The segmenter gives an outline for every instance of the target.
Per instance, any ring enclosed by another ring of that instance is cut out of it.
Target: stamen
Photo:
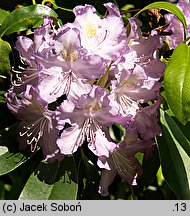
[[[61,55],[64,60],[68,62],[72,62],[70,63],[77,61],[78,59],[78,51],[76,50],[68,50],[64,49],[61,51]]]
[[[82,127],[81,131],[77,139],[77,144],[82,144],[85,140],[86,138],[87,142],[94,142],[95,136],[95,132],[99,129],[101,129],[101,125],[100,127],[92,118],[89,118],[85,120]]]
[[[134,101],[129,97],[123,94],[124,95],[119,96],[119,103],[121,107],[123,112],[126,114],[131,114],[137,110],[138,109],[139,109],[138,103]]]
[[[96,25],[91,24],[93,23],[88,23],[86,29],[86,34],[88,38],[90,38],[95,37],[97,32],[97,28]]]
[[[70,90],[70,86],[73,80],[73,76],[72,71],[68,71],[70,72],[64,72],[64,75],[59,77],[58,79],[58,83],[57,81],[56,85],[53,86],[53,90],[50,93],[50,95],[54,95],[53,94],[55,95],[59,93],[58,92],[62,89],[64,89],[62,93],[63,94],[68,95]]]
[[[87,24],[86,31],[86,35],[89,40],[87,42],[91,48],[92,49],[96,48],[102,44],[107,38],[109,35],[109,30],[105,29],[107,30],[98,29],[97,26],[90,23],[91,24]]]
[[[13,68],[12,67],[11,81],[12,85],[18,87],[24,84],[27,84],[31,82],[36,79],[37,79],[38,76],[37,69],[31,68],[27,69],[23,71],[16,70]],[[26,69],[21,67],[20,67],[21,70]]]
[[[27,125],[28,126],[23,126],[24,132],[19,132],[20,137],[22,137],[26,136],[26,143],[31,146],[31,150],[32,152],[35,151],[36,147],[38,143],[38,142],[43,135],[44,133],[44,129],[47,123],[48,123],[48,119],[44,116],[39,119],[31,124]]]
[[[100,35],[98,38],[97,42],[99,43],[96,45],[99,45],[103,43],[106,39],[108,36],[109,31],[108,30],[104,30],[106,31],[101,34]]]
[[[128,80],[130,79],[126,80],[123,82],[122,86],[132,89],[137,87],[136,83],[135,83],[131,81]]]
[[[23,67],[19,65],[18,68],[18,69],[23,70],[27,69],[25,68],[27,67]]]
[[[119,152],[119,151],[117,148],[112,154],[112,158],[115,166],[119,173],[120,174],[124,176],[130,176],[130,178],[134,178],[133,177],[130,173],[131,173],[130,171],[136,168],[133,164],[132,161],[123,156],[123,154]],[[126,151],[123,149],[119,149],[123,151]]]
[[[143,55],[139,58],[139,62],[143,64],[144,65],[150,64],[151,63],[151,59],[149,57],[148,59]]]

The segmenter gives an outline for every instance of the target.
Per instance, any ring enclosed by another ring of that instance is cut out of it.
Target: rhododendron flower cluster
[[[162,40],[158,34],[151,35],[147,38],[142,37],[140,28],[141,23],[138,19],[130,18],[129,21],[131,28],[129,35],[117,7],[112,2],[105,4],[107,16],[103,18],[98,16],[94,7],[90,5],[78,6],[74,8],[75,19],[73,23],[68,23],[58,28],[53,24],[53,20],[48,17],[43,17],[43,25],[34,31],[33,39],[23,36],[19,36],[16,46],[26,66],[22,71],[13,70],[12,86],[6,96],[8,106],[12,113],[16,115],[20,122],[18,129],[18,139],[22,150],[28,146],[34,152],[37,146],[41,147],[46,161],[62,160],[66,155],[73,154],[83,145],[88,145],[89,150],[97,156],[97,165],[103,169],[99,190],[102,195],[108,195],[108,187],[117,173],[130,184],[136,184],[136,180],[142,173],[141,165],[135,156],[136,153],[141,152],[148,156],[154,146],[154,136],[161,134],[157,117],[157,111],[161,102],[159,94],[161,85],[159,81],[165,68],[165,64],[160,61],[157,54],[157,49],[162,47]],[[124,137],[117,143],[110,134],[108,129],[116,123],[121,125],[125,131]],[[52,104],[56,105],[52,109]]]

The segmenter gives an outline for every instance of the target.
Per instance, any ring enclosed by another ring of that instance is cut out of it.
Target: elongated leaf
[[[55,11],[48,7],[44,5],[36,4],[38,5],[33,5],[21,8],[15,10],[8,16],[7,17],[2,24],[1,28],[0,29],[0,37],[2,37],[4,35],[8,35],[15,32],[20,31],[26,30],[33,27],[34,26],[41,21],[43,16],[49,16],[57,18],[58,16]]]
[[[155,179],[155,177],[159,168],[160,164],[159,153],[158,155],[158,150],[156,147],[152,153],[151,153],[150,157],[147,158],[143,157],[142,159],[142,163],[143,171],[142,176],[138,179],[137,184],[138,185],[134,187],[134,192],[137,197],[144,189],[151,185]]]
[[[190,83],[190,47],[183,43],[178,45],[178,46],[174,51],[167,67],[165,71],[164,80],[164,85],[166,96],[167,102],[172,111],[175,115],[178,120],[183,124],[186,124],[190,119],[190,87],[189,89]]]
[[[0,176],[8,173],[20,166],[28,160],[29,160],[32,155],[29,156],[22,153],[18,152],[18,143],[16,142],[16,138],[17,132],[16,132],[18,123],[11,126],[6,128],[5,129],[0,131]]]
[[[0,181],[0,200],[4,200],[5,198],[5,189],[4,182],[2,181]]]
[[[0,147],[0,176],[8,173],[12,171],[27,161],[29,158],[27,157],[21,153],[10,153],[7,147],[1,146]]]
[[[185,126],[180,128],[178,126],[176,122],[175,121],[175,117],[172,118],[172,117],[167,114],[167,112],[164,113],[165,120],[167,124],[168,131],[170,132],[171,136],[175,138],[187,154],[190,158],[190,144],[189,140],[188,140],[183,132],[183,127],[185,130]]]
[[[95,200],[104,198],[98,193],[98,188],[100,179],[100,175],[97,169],[91,161],[85,156],[87,154],[84,154],[79,163],[78,169],[79,175],[79,184],[83,186],[79,188],[78,197],[78,199],[86,199]]]
[[[0,26],[2,24],[5,19],[10,13],[10,12],[0,9]]]
[[[173,4],[169,2],[163,2],[159,1],[161,2],[155,2],[148,5],[141,10],[136,14],[135,15],[134,17],[136,17],[141,13],[146,10],[156,8],[165,10],[173,14],[180,20],[183,25],[184,29],[184,38],[186,38],[186,33],[187,25],[186,20],[183,14],[179,8]]]
[[[11,47],[9,43],[5,41],[3,41],[0,37],[0,75],[3,74],[5,74],[5,72],[10,71],[11,67],[10,65],[9,54],[11,51]]]
[[[78,188],[77,181],[77,175],[75,162],[73,158],[74,157],[67,157],[69,158],[65,158],[62,162],[55,162],[50,164],[44,163],[46,162],[41,162],[37,169],[31,176],[27,182],[19,198],[21,200],[29,199],[46,200],[50,199],[53,200],[60,200],[58,199],[66,200],[70,199],[71,200],[76,199],[77,192]]]
[[[121,11],[124,10],[126,11],[134,8],[135,6],[132,4],[127,4],[125,5],[120,9]]]
[[[190,132],[189,134],[190,128],[190,122],[187,122],[187,124],[185,126],[182,124],[174,117],[173,116],[172,114],[168,113],[168,109],[167,111],[167,114],[169,114],[175,122],[177,125],[177,126],[182,132],[188,141],[190,142]]]
[[[161,117],[162,129],[163,133],[162,137],[157,137],[157,139],[159,151],[161,162],[162,167],[163,175],[168,184],[172,189],[175,193],[178,199],[190,199],[190,183],[189,185],[190,179],[189,180],[190,176],[189,177],[190,171],[190,162],[189,158],[177,141],[171,136],[169,130],[168,132],[168,127],[167,123],[165,119],[164,111],[161,110],[160,115],[161,113]]]
[[[5,91],[0,91],[0,107],[1,105],[1,104],[5,103],[5,99],[4,94],[7,92]],[[3,114],[0,114],[0,119],[2,115]],[[0,76],[1,78],[1,74]]]
[[[112,62],[111,64],[110,62],[110,65],[108,65],[104,74],[104,76],[103,74],[97,82],[97,86],[98,85],[103,88],[105,87],[109,77],[109,71],[111,67]]]

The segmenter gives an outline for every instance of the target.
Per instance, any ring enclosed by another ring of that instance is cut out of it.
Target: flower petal
[[[81,130],[77,124],[75,124],[70,127],[69,127],[64,130],[63,131],[60,138],[57,139],[57,144],[60,150],[61,154],[67,155],[69,154],[73,154],[76,150],[77,152],[78,147],[82,145],[85,139],[78,140],[80,136]]]

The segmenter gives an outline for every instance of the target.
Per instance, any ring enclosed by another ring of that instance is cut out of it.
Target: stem
[[[83,150],[81,146],[80,150],[83,161],[85,162],[85,155]]]
[[[127,10],[123,10],[122,9],[121,14],[125,14],[135,12],[139,12],[141,10],[139,9],[129,9]]]
[[[116,0],[113,0],[114,4],[119,8],[119,6]]]
[[[71,9],[64,8],[57,5],[56,5],[55,1],[43,0],[41,4],[43,5],[47,2],[49,2],[53,5],[54,9],[59,9],[64,10],[69,12],[73,12],[73,10]]]
[[[137,200],[137,197],[136,197],[132,186],[130,186],[131,194],[133,200]]]
[[[32,4],[35,5],[36,5],[36,1],[34,0],[32,0]]]
[[[73,12],[73,10],[71,9],[69,9],[57,6],[59,9],[64,10],[69,12]]]

